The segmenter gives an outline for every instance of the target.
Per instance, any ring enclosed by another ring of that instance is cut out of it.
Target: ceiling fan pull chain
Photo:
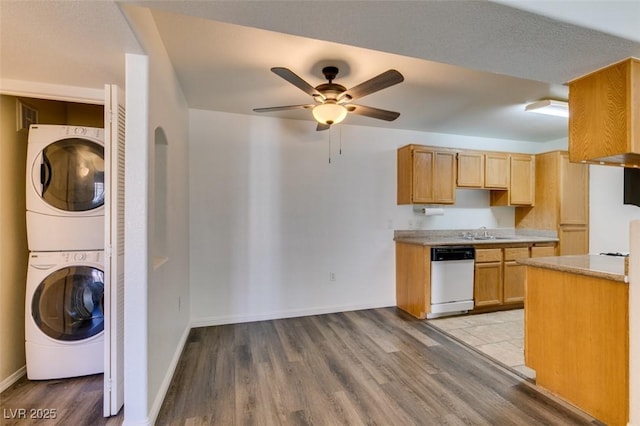
[[[330,165],[331,163],[331,131],[329,128],[329,145],[328,143],[329,149],[329,156],[328,161]]]
[[[342,155],[342,126],[339,126],[339,155]]]

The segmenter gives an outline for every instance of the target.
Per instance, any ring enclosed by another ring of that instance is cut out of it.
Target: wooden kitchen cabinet
[[[519,154],[512,154],[510,160],[510,177],[509,200],[509,205],[534,205],[535,201],[535,157],[531,155]]]
[[[543,257],[556,256],[556,245],[533,245],[531,249],[530,257],[534,258],[537,257]]]
[[[509,165],[510,153],[500,153],[473,151],[464,151],[458,153],[458,160],[457,187],[507,190],[509,186],[509,178],[510,174]]]
[[[560,255],[568,255],[585,254],[589,252],[589,244],[588,227],[579,225],[560,225],[558,234],[559,240],[559,251]]]
[[[601,424],[627,426],[629,421],[629,284],[598,277],[531,266],[527,266],[526,304],[525,315],[525,364],[536,371],[536,384],[600,420]]]
[[[484,312],[492,310],[522,306],[524,302],[525,294],[526,267],[517,260],[529,258],[535,248],[538,255],[554,255],[555,246],[546,242],[544,246],[531,245],[499,248],[476,248],[475,278],[474,287],[474,311],[480,311]]]
[[[476,249],[476,253],[474,279],[474,302],[475,308],[502,305],[502,249]]]
[[[509,161],[509,183],[508,190],[504,191],[491,191],[491,206],[531,206],[535,204],[535,183],[536,175],[535,156],[527,154],[510,154]]]
[[[569,150],[571,161],[600,162],[631,166],[640,164],[640,59],[630,58],[569,82]]]
[[[562,151],[554,151],[536,156],[536,172],[535,207],[515,207],[515,224],[517,228],[547,230],[557,232],[559,240],[557,255],[580,254],[589,253],[589,170],[587,164],[569,162],[569,153]]]
[[[396,243],[396,305],[401,309],[415,317],[424,319],[430,311],[431,290],[430,279],[431,272],[430,261],[430,247],[404,243]]]
[[[525,276],[523,268],[517,261],[535,253],[546,256],[553,255],[554,243],[520,243],[513,247],[506,244],[495,247],[487,245],[475,245],[474,290],[474,312],[485,312],[503,309],[523,306]],[[425,319],[431,311],[431,246],[402,242],[395,243],[396,259],[396,304],[398,308],[417,318]]]
[[[588,224],[589,203],[589,168],[581,163],[571,163],[567,153],[558,153],[559,169],[559,220],[562,225],[584,225]]]
[[[526,266],[518,263],[517,260],[531,257],[529,247],[520,247],[516,248],[504,248],[503,283],[503,295],[502,300],[504,304],[516,303],[520,303],[524,302],[524,286],[526,275]]]
[[[398,175],[397,184],[397,204],[455,204],[456,164],[456,152],[452,150],[437,150],[416,145],[409,145],[398,149],[397,155],[397,171]]]
[[[477,152],[466,151],[457,153],[457,187],[478,188],[484,188],[485,168],[485,157],[483,153]]]
[[[485,167],[484,174],[484,187],[490,189],[508,189],[509,185],[509,179],[510,175],[509,171],[510,161],[510,154],[506,153],[484,153],[484,163]]]

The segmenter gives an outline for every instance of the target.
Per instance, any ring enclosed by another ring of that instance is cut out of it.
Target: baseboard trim
[[[188,323],[179,342],[179,343],[174,353],[174,355],[164,377],[159,390],[149,412],[149,425],[155,425],[160,410],[167,393],[177,366],[187,340],[191,327]]]
[[[26,366],[22,366],[22,367],[2,381],[1,383],[0,381],[0,393],[4,392],[7,389],[23,377],[26,373]]]
[[[316,315],[344,312],[351,311],[381,308],[395,306],[395,303],[383,303],[378,303],[358,305],[353,305],[326,307],[320,307],[304,309],[281,311],[255,315],[236,315],[220,316],[197,318],[192,318],[191,323],[192,328],[232,324],[260,321]]]

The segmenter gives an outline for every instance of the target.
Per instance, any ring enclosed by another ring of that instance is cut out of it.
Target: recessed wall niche
[[[156,127],[154,135],[154,190],[153,226],[152,244],[153,250],[154,263],[157,267],[168,260],[167,245],[168,179],[168,141],[165,132],[161,127]]]

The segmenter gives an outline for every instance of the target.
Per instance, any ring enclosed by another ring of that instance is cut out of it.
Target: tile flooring
[[[429,324],[467,345],[508,367],[525,378],[535,379],[535,371],[524,365],[524,309],[511,310],[481,314],[447,317],[429,320]]]

